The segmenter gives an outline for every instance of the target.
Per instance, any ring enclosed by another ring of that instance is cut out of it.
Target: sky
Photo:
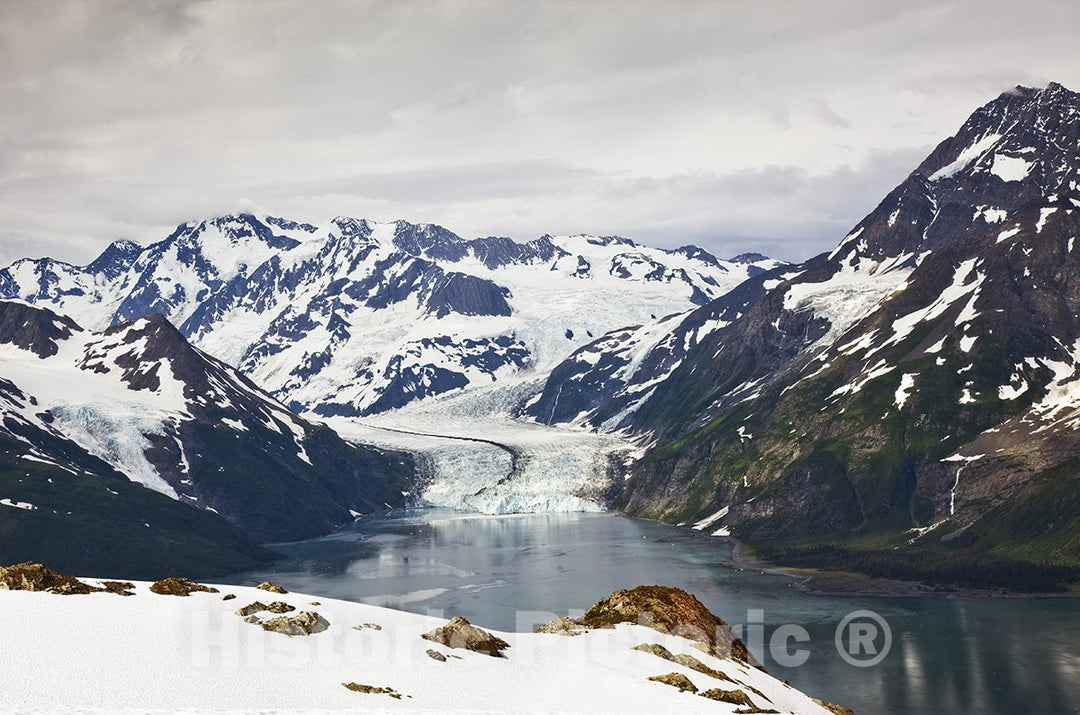
[[[831,248],[973,110],[1014,85],[1043,86],[1052,80],[1080,90],[1080,60],[1075,41],[1080,2],[679,1],[660,2],[383,0],[359,2],[0,0],[0,262],[45,255],[85,264],[116,238],[152,243],[183,222],[247,210],[320,223],[338,215],[440,224],[465,237],[503,235],[526,241],[547,233],[617,234],[658,246],[700,245],[723,257],[750,250],[797,261]]]

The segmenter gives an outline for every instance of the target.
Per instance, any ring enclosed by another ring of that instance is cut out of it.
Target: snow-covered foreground
[[[710,700],[647,678],[680,672],[702,690],[737,686],[632,647],[643,643],[664,645],[672,654],[688,654],[741,683],[758,706],[784,713],[828,713],[806,696],[765,673],[735,661],[715,658],[693,647],[690,641],[633,624],[571,637],[556,634],[496,633],[511,645],[504,658],[438,645],[419,637],[447,620],[366,605],[293,593],[280,595],[247,587],[220,586],[221,594],[195,593],[188,597],[157,595],[139,582],[130,598],[107,593],[72,595],[0,590],[0,710],[7,712],[155,710],[320,711],[506,713],[574,712],[601,713],[733,713],[741,706]],[[285,601],[300,611],[315,611],[329,621],[329,629],[307,636],[285,636],[245,622],[233,612],[251,602]],[[354,683],[394,689],[402,698],[353,692],[341,683]],[[530,622],[540,622],[554,614],[531,614]],[[444,662],[430,657],[428,649],[448,656]],[[229,592],[237,598],[221,600]]]

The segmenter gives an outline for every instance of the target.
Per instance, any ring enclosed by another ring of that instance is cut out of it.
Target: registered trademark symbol
[[[847,615],[837,626],[834,639],[837,652],[848,663],[856,667],[870,667],[878,664],[887,656],[892,644],[892,631],[884,618],[875,612],[868,610],[858,610]]]

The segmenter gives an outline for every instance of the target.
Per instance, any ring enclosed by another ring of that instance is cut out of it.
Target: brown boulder
[[[295,616],[279,616],[257,624],[267,631],[276,632],[291,636],[308,635],[325,631],[330,625],[328,621],[319,614],[312,612],[302,612]]]
[[[235,611],[236,615],[245,618],[259,612],[267,610],[267,606],[261,602],[257,601],[240,608]]]
[[[667,674],[655,676],[648,678],[649,681],[660,682],[678,688],[680,692],[689,692],[694,693],[699,692],[697,688],[685,675],[678,673],[669,673]]]
[[[296,610],[294,606],[288,604],[280,601],[275,601],[266,605],[264,610],[277,614],[281,614],[294,611]]]
[[[169,595],[186,597],[195,592],[218,593],[219,591],[215,588],[203,585],[189,579],[171,577],[155,582],[150,586],[150,590],[154,593],[161,595]]]
[[[54,571],[38,563],[27,562],[5,567],[0,566],[0,590],[42,591],[65,595],[86,594],[105,590],[88,585],[71,576]]]
[[[257,589],[280,594],[287,594],[288,592],[285,588],[268,581],[264,581],[256,586]]]
[[[510,647],[508,643],[482,629],[472,625],[463,617],[455,616],[444,626],[422,635],[424,639],[438,643],[451,648],[461,648],[486,654],[495,657],[504,657],[501,651]]]

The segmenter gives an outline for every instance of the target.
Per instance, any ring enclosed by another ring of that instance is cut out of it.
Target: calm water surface
[[[501,630],[527,630],[545,618],[521,613],[576,614],[616,589],[654,583],[684,587],[730,624],[765,623],[747,631],[748,644],[770,672],[812,695],[851,707],[860,715],[883,713],[1080,713],[1080,599],[966,599],[861,597],[839,598],[805,594],[795,590],[789,577],[733,569],[729,544],[689,530],[606,514],[559,514],[488,516],[424,509],[365,518],[328,537],[276,547],[288,557],[271,569],[235,575],[230,582],[247,585],[269,578],[293,590],[424,613],[459,614],[480,625]],[[890,652],[877,666],[854,667],[840,658],[833,640],[838,625],[847,613],[868,608],[885,618],[894,636]],[[766,645],[778,625],[799,624],[810,634],[809,659],[800,667],[785,667],[771,658]]]

